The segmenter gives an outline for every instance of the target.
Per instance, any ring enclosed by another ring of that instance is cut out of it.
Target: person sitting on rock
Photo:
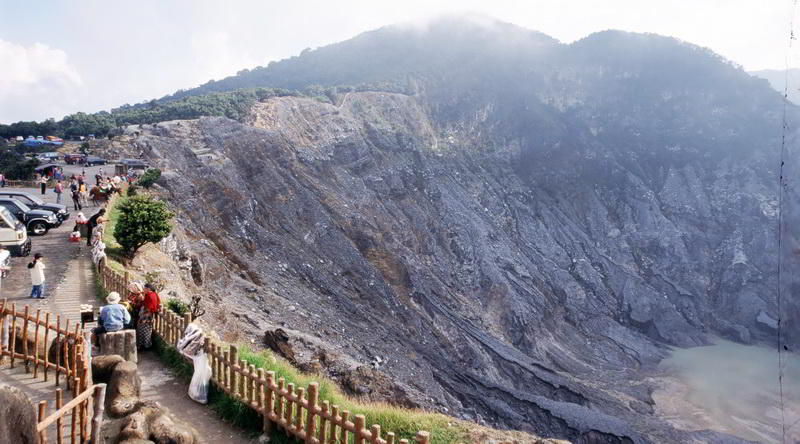
[[[118,292],[110,292],[106,298],[108,304],[101,309],[98,321],[99,326],[92,330],[94,343],[98,335],[110,332],[115,332],[123,329],[125,325],[131,323],[131,318],[126,307],[120,304],[120,296]]]

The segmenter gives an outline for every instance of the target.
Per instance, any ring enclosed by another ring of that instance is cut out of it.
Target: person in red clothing
[[[137,346],[141,349],[149,349],[152,345],[152,335],[154,315],[160,310],[160,297],[150,283],[144,284],[144,293],[139,311],[136,328],[137,334]]]

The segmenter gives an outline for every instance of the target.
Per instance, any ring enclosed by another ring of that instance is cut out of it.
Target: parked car
[[[147,163],[139,159],[133,159],[127,158],[129,159],[121,159],[119,163],[126,166],[129,169],[134,169],[145,170],[149,167]]]
[[[64,157],[65,163],[70,164],[79,164],[83,163],[86,156],[82,154],[74,153],[70,154],[66,154]]]
[[[93,156],[87,156],[84,161],[84,165],[86,166],[99,165],[105,165],[107,164],[107,160],[99,157]]]
[[[70,218],[70,213],[67,207],[63,204],[49,203],[44,201],[35,195],[26,192],[18,191],[14,191],[7,188],[0,189],[0,198],[6,197],[16,199],[20,201],[33,209],[52,211],[58,218],[62,222]],[[65,193],[67,193],[69,189],[65,189]]]
[[[4,207],[0,207],[0,246],[4,247],[12,254],[19,256],[27,256],[31,250],[31,241],[27,234],[24,225]]]
[[[45,210],[36,210],[29,207],[23,203],[15,199],[7,198],[0,198],[0,206],[4,207],[27,227],[28,231],[35,235],[43,235],[47,233],[50,228],[58,227],[60,224],[56,215],[49,211]]]

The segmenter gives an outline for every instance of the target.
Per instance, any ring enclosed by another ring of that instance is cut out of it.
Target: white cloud
[[[48,109],[48,115],[58,117],[74,109],[78,101],[79,91],[83,86],[83,81],[76,67],[69,62],[67,54],[61,50],[37,42],[28,47],[0,39],[0,58],[2,65],[0,72],[0,122],[8,122],[20,120],[41,118],[43,109]]]

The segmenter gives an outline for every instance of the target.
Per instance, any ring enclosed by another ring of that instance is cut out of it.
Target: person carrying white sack
[[[208,392],[212,371],[206,354],[203,348],[205,337],[201,328],[194,323],[190,323],[186,328],[183,336],[178,342],[177,347],[180,352],[193,360],[194,372],[189,388],[188,393],[189,397],[197,402],[204,404],[208,403]]]

